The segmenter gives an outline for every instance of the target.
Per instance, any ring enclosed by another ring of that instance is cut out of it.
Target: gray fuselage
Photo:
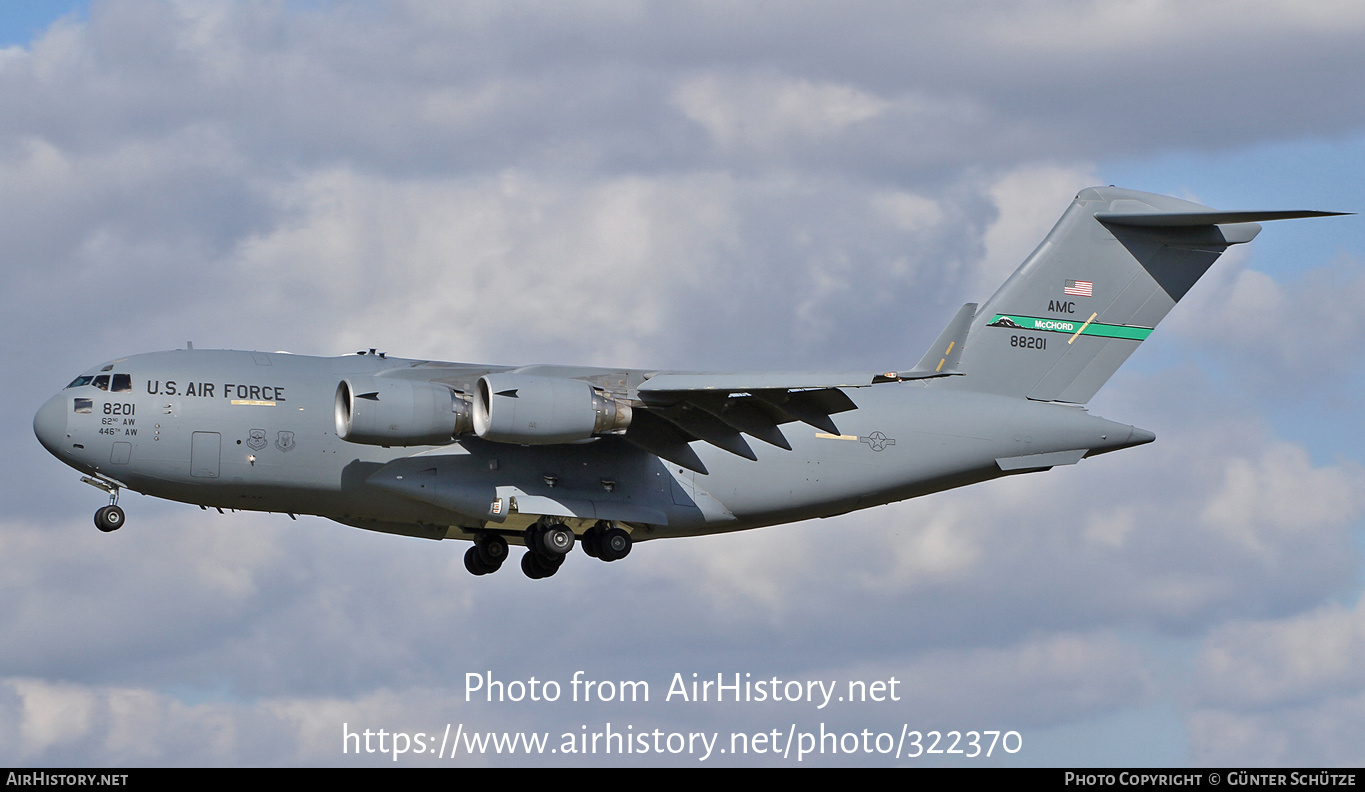
[[[1151,433],[1089,415],[1084,408],[954,388],[952,381],[890,382],[843,390],[856,408],[835,415],[838,434],[793,421],[782,428],[792,450],[755,442],[753,461],[700,442],[691,443],[708,472],[698,474],[608,434],[580,443],[537,445],[495,443],[467,434],[441,446],[387,447],[340,439],[334,414],[339,381],[348,376],[382,376],[441,382],[465,391],[488,372],[530,371],[618,384],[626,397],[653,372],[565,367],[514,369],[355,355],[331,358],[222,350],[178,350],[130,356],[92,369],[45,404],[35,420],[35,433],[50,451],[73,468],[149,495],[216,508],[319,515],[356,527],[430,538],[470,538],[478,529],[519,530],[544,513],[580,527],[605,514],[629,527],[637,540],[738,530],[842,513],[1015,473],[1041,469],[1152,440]],[[489,504],[509,492],[521,496],[521,512],[489,518]]]

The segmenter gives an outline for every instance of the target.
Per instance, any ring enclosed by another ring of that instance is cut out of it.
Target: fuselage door
[[[191,476],[201,478],[214,478],[219,477],[221,436],[218,432],[194,432],[192,436],[191,455]]]

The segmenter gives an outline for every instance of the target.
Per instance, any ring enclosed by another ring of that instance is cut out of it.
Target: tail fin
[[[1261,230],[1255,221],[1343,214],[1310,211],[1224,212],[1175,198],[1110,187],[1083,189],[1041,244],[974,316],[959,366],[964,375],[954,386],[1047,401],[1086,403],[1230,245],[1250,242]]]

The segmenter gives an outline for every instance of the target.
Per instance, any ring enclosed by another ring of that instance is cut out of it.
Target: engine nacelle
[[[473,428],[478,437],[495,442],[535,445],[579,442],[609,431],[624,429],[630,424],[631,408],[628,404],[606,396],[584,381],[562,378],[506,373],[484,375],[479,381],[473,404]]]
[[[337,436],[349,442],[388,446],[441,445],[450,443],[455,435],[467,433],[471,427],[469,403],[451,388],[436,383],[381,377],[359,377],[344,380],[338,385],[335,402],[335,420]]]

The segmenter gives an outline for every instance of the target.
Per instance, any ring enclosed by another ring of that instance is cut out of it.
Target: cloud
[[[1365,509],[1365,472],[1354,466],[1313,469],[1303,448],[1279,445],[1265,450],[1259,461],[1235,458],[1226,462],[1223,485],[1214,494],[1200,514],[1201,521],[1227,533],[1250,550],[1270,554],[1265,531],[1287,531],[1302,536],[1326,527],[1348,525]]]
[[[1097,179],[1086,168],[1032,165],[1005,174],[989,186],[988,193],[998,214],[985,233],[985,255],[978,269],[975,286],[984,300],[1020,265],[1047,234],[1078,191],[1096,183]]]
[[[1280,620],[1230,623],[1211,634],[1199,659],[1201,701],[1205,703],[1243,710],[1295,705],[1343,695],[1365,694],[1365,671],[1357,661],[1365,647],[1365,599],[1352,608],[1330,605]]]
[[[751,78],[745,81],[724,82],[717,75],[693,78],[678,87],[674,100],[689,119],[704,127],[716,144],[725,149],[743,147],[760,151],[783,144],[788,138],[817,140],[838,135],[853,125],[876,118],[887,111],[888,102],[850,86],[785,79],[775,76]]]
[[[218,701],[191,704],[147,688],[56,684],[35,678],[0,678],[0,709],[7,733],[5,760],[16,765],[51,763],[178,766],[218,766],[236,764],[278,765],[331,763],[342,757],[343,735],[348,725],[354,733],[408,727],[426,716],[433,725],[440,714],[430,691],[410,691],[401,695],[380,690],[351,702],[327,698],[278,698],[247,704]],[[395,763],[391,741],[380,754],[377,737],[370,741],[371,752],[364,752],[365,745],[352,746],[347,760],[364,764]],[[447,757],[450,766],[469,763]]]
[[[1232,622],[1210,633],[1197,659],[1194,693],[1198,704],[1187,717],[1192,741],[1199,762],[1262,765],[1297,762],[1307,765],[1358,766],[1361,749],[1356,737],[1362,728],[1361,705],[1365,698],[1365,674],[1357,661],[1365,647],[1365,599],[1348,608],[1333,603],[1281,619]]]
[[[1308,377],[1335,380],[1359,373],[1361,359],[1344,351],[1338,342],[1365,335],[1365,321],[1358,307],[1365,301],[1365,266],[1346,254],[1324,267],[1315,268],[1297,280],[1285,283],[1235,260],[1228,267],[1210,273],[1210,283],[1192,292],[1191,309],[1173,320],[1175,330],[1224,357],[1263,387],[1283,389],[1286,381],[1299,382]]]
[[[403,343],[409,354],[485,359],[512,355],[540,343],[580,357],[615,355],[615,360],[642,358],[642,342],[660,334],[664,295],[704,279],[733,230],[727,210],[731,189],[723,176],[665,180],[625,178],[567,184],[509,171],[492,180],[452,180],[433,183],[389,182],[334,170],[281,188],[280,203],[299,207],[299,219],[244,242],[227,264],[253,283],[268,310],[287,311],[318,296],[349,317],[344,333],[314,338],[313,343],[365,348],[384,335],[388,345]],[[396,336],[390,327],[394,314],[406,314],[405,332]],[[412,295],[409,284],[421,283],[423,296]]]
[[[1360,763],[1360,746],[1357,738],[1363,727],[1361,713],[1365,695],[1334,697],[1315,706],[1249,713],[1212,709],[1200,709],[1190,713],[1186,723],[1196,762],[1203,765],[1263,767],[1296,765],[1301,766],[1354,767]]]
[[[967,11],[864,3],[785,10],[781,20],[758,9],[726,10],[707,4],[581,4],[560,13],[524,3],[464,4],[449,13],[417,4],[347,5],[294,14],[266,4],[223,8],[182,2],[169,14],[158,4],[130,1],[95,5],[88,23],[62,22],[36,41],[26,53],[6,59],[0,82],[16,110],[6,121],[11,132],[45,137],[68,149],[102,150],[129,137],[162,136],[191,123],[220,129],[247,155],[277,168],[333,166],[352,161],[393,173],[496,172],[509,167],[570,168],[618,162],[642,169],[673,168],[709,158],[717,143],[732,168],[767,162],[832,164],[864,174],[942,176],[960,168],[1008,166],[1021,161],[1075,160],[1227,141],[1349,130],[1361,120],[1349,67],[1361,57],[1354,46],[1355,12],[1333,12],[1331,25],[1291,4],[1264,4],[1256,14],[1235,13],[1216,3],[1192,12],[1170,3],[1147,4],[1140,13],[1116,4],[1048,3],[1023,11],[987,4]]]

